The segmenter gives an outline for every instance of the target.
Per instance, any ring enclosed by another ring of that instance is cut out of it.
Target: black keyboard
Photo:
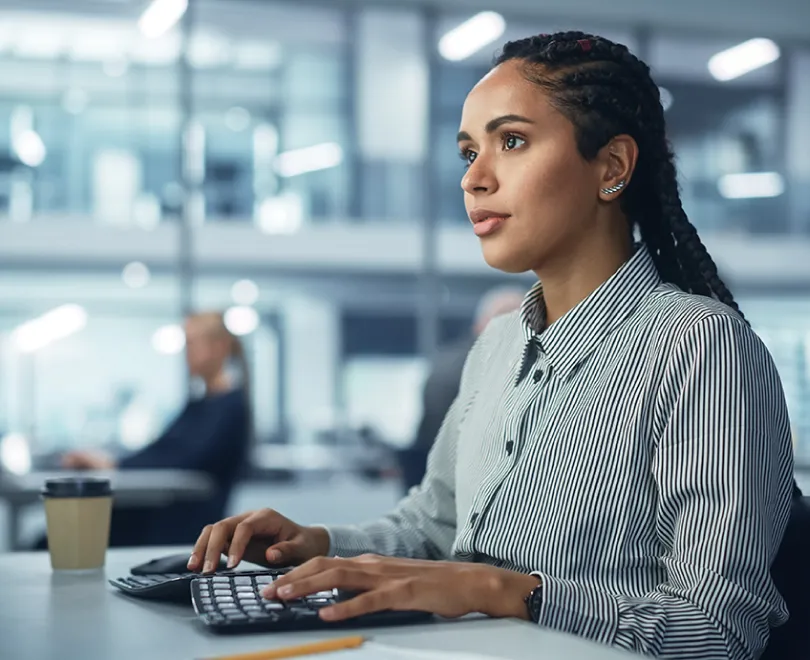
[[[190,586],[193,579],[199,577],[199,573],[182,573],[139,575],[133,575],[109,580],[110,584],[116,587],[126,594],[134,597],[175,602],[190,603]]]
[[[261,596],[261,591],[284,571],[274,571],[231,572],[204,576],[196,574],[191,583],[191,596],[192,602],[202,624],[211,631],[223,633],[256,631],[261,632],[360,626],[398,625],[429,620],[433,615],[421,612],[385,611],[360,617],[341,623],[325,622],[319,617],[318,610],[336,602],[350,598],[351,594],[334,590],[317,593],[296,601],[268,601]]]

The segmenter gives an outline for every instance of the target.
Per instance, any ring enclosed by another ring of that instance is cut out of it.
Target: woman
[[[185,321],[186,357],[189,374],[204,383],[205,397],[190,400],[179,415],[159,438],[138,452],[118,460],[108,454],[94,451],[77,451],[66,454],[62,462],[64,467],[74,469],[176,469],[193,470],[209,473],[216,485],[216,491],[210,499],[201,503],[178,503],[162,508],[116,510],[112,524],[111,545],[131,545],[188,543],[194,539],[201,526],[223,517],[230,492],[245,462],[249,444],[251,422],[247,392],[248,372],[242,344],[225,326],[222,314],[215,312],[193,314]]]
[[[384,608],[425,610],[452,617],[472,612],[532,619],[544,626],[660,657],[753,659],[766,645],[770,628],[786,620],[786,608],[768,573],[785,528],[791,500],[793,464],[786,407],[777,372],[767,351],[748,326],[682,208],[658,90],[647,68],[622,45],[573,31],[507,43],[494,68],[470,92],[463,107],[459,145],[467,170],[462,180],[466,207],[488,264],[506,272],[534,271],[539,280],[517,313],[496,319],[479,338],[467,359],[458,396],[446,418],[430,456],[425,480],[388,517],[359,527],[302,527],[268,510],[234,516],[203,530],[188,566],[209,571],[224,550],[233,566],[243,559],[271,564],[306,563],[268,588],[266,596],[289,598],[335,586],[364,593],[320,613],[330,621]]]

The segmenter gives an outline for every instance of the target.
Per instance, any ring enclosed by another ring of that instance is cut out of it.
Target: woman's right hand
[[[230,517],[204,528],[196,543],[188,564],[189,570],[207,572],[214,571],[222,554],[227,553],[229,569],[235,567],[243,560],[265,566],[285,566],[301,564],[315,557],[326,555],[329,550],[329,534],[324,528],[300,526],[269,508]]]

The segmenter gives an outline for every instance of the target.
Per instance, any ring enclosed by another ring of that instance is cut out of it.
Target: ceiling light
[[[149,269],[144,263],[137,261],[129,263],[125,266],[122,272],[122,278],[124,282],[129,288],[136,289],[145,287],[149,283],[151,275]]]
[[[442,36],[439,42],[439,52],[446,59],[452,61],[459,61],[469,57],[482,48],[500,38],[505,29],[505,22],[502,16],[495,12],[487,11],[477,14],[448,32]]]
[[[179,325],[173,324],[159,327],[153,334],[151,342],[154,350],[160,354],[169,355],[179,354],[185,348],[185,334],[183,330]]]
[[[39,134],[30,129],[19,132],[12,140],[12,146],[17,156],[22,163],[30,167],[37,167],[43,163],[47,154],[46,148]]]
[[[231,296],[234,302],[238,305],[246,306],[254,304],[257,300],[259,295],[259,289],[257,285],[254,281],[247,279],[243,279],[234,283],[231,289]]]
[[[31,353],[43,348],[56,341],[81,330],[87,323],[87,313],[81,306],[74,304],[68,304],[56,308],[39,317],[18,326],[12,333],[12,337],[16,345],[22,352]]]
[[[144,11],[139,20],[138,25],[141,32],[146,38],[153,39],[159,37],[167,32],[180,20],[187,10],[188,4],[188,0],[153,0],[149,7]]]
[[[263,233],[272,234],[294,234],[303,224],[304,211],[301,196],[293,192],[288,192],[280,195],[264,199],[257,206],[257,223],[259,228]]]
[[[31,468],[31,456],[30,447],[26,437],[19,433],[9,433],[0,440],[0,465],[13,474],[22,475],[28,473]]]
[[[227,309],[224,315],[224,323],[227,329],[233,334],[237,336],[242,336],[247,335],[255,331],[259,324],[259,316],[254,308],[247,306],[235,306]]]
[[[276,159],[276,170],[279,175],[285,177],[290,177],[306,173],[334,167],[342,162],[343,153],[339,144],[330,142],[285,152],[278,155]]]
[[[718,53],[711,57],[708,63],[708,68],[712,76],[719,81],[728,81],[739,77],[773,62],[779,59],[780,51],[779,46],[770,39],[760,38],[755,38]]]
[[[777,172],[761,172],[759,173],[749,173],[729,174],[720,178],[718,182],[718,189],[723,198],[730,199],[772,198],[782,195],[785,190],[785,183],[783,177]]]

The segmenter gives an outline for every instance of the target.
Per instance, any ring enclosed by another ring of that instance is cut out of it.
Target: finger
[[[275,544],[269,547],[265,553],[265,557],[268,563],[278,565],[291,565],[299,563],[303,558],[303,553],[300,540],[293,540],[291,541],[286,541]]]
[[[234,528],[243,519],[250,515],[249,513],[225,519],[213,525],[205,552],[205,558],[202,573],[208,573],[213,572],[218,564],[221,555],[228,542],[230,542]]]
[[[228,568],[233,568],[241,562],[247,547],[249,543],[255,534],[255,525],[261,521],[261,512],[256,512],[249,515],[237,523],[229,542],[223,545],[223,551],[228,551],[228,560],[227,564]]]
[[[323,591],[328,591],[334,588],[350,591],[367,591],[384,582],[385,578],[381,576],[372,574],[359,569],[342,567],[338,568],[332,568],[312,576],[285,583],[268,585],[263,595],[268,599],[279,598],[285,600],[292,600]]]
[[[402,607],[394,597],[395,590],[388,588],[365,592],[348,600],[320,610],[319,614],[321,618],[327,621],[340,621],[368,614],[385,610],[398,609]]]
[[[212,525],[208,525],[204,527],[195,544],[188,562],[187,566],[189,570],[193,571],[200,570],[202,563],[208,543],[212,528]]]
[[[332,558],[317,557],[308,561],[276,579],[273,584],[274,589],[271,591],[275,592],[277,588],[323,573],[337,566],[341,566],[345,565],[345,561]]]

